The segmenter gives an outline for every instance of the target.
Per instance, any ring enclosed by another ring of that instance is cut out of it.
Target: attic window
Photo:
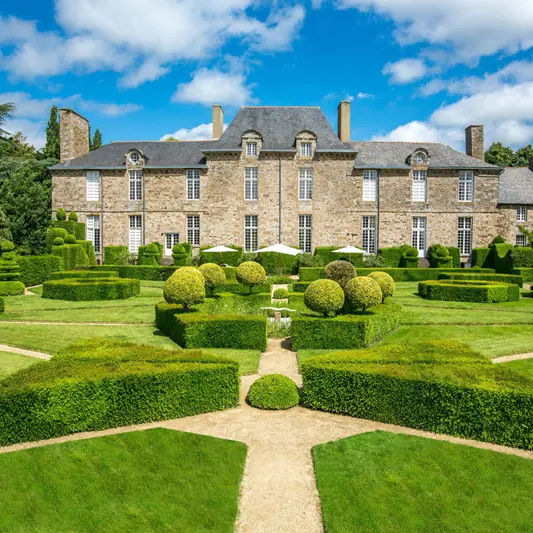
[[[138,152],[132,152],[129,154],[129,158],[132,163],[135,164],[139,163],[140,159],[140,156]]]
[[[312,155],[312,143],[310,142],[301,142],[300,149],[300,156],[307,157],[311,157]]]
[[[257,156],[258,152],[258,146],[257,142],[247,142],[246,145],[246,155],[249,156]]]
[[[417,164],[422,164],[426,163],[426,158],[427,160],[426,154],[423,152],[418,152],[414,154],[414,162]]]

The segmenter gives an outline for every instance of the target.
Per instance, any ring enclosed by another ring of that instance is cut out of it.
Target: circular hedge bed
[[[506,283],[494,281],[470,280],[460,280],[440,279],[420,282],[418,288],[419,295],[431,300],[472,302],[489,303],[513,301],[518,301],[520,298],[520,288],[515,284]]]
[[[280,374],[272,374],[263,376],[254,382],[251,386],[247,396],[247,400],[250,405],[259,409],[272,410],[279,410],[288,409],[299,404],[300,399],[297,385],[289,378]]]
[[[43,283],[42,297],[52,299],[79,301],[100,300],[111,300],[126,299],[138,295],[140,291],[140,281],[135,279],[121,278],[102,278],[96,279],[86,278],[88,279],[81,278],[77,279],[71,279],[53,280]]]

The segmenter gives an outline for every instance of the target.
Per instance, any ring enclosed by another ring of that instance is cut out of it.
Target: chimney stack
[[[350,101],[341,101],[338,107],[338,135],[339,139],[343,142],[350,142]]]
[[[466,137],[466,154],[482,161],[486,160],[485,159],[484,140],[484,125],[472,125],[467,127],[465,131]]]
[[[533,173],[533,157],[532,157],[530,158],[529,159],[528,165],[529,171],[530,169]]]
[[[59,109],[60,123],[60,162],[64,162],[84,155],[89,152],[89,135],[90,125],[87,119],[72,109]]]
[[[213,139],[217,139],[221,137],[223,132],[223,111],[221,105],[212,105],[212,119],[213,135]]]

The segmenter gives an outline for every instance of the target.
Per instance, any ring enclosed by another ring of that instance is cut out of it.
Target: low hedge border
[[[52,273],[63,270],[63,262],[61,258],[55,255],[43,255],[39,256],[17,256],[16,261],[20,268],[21,280],[26,286],[33,286],[41,284],[45,281],[49,280],[52,274]]]
[[[527,268],[523,267],[525,268],[517,268],[513,269],[512,274],[521,276],[524,282],[529,283],[533,282],[533,268]]]
[[[441,279],[443,280],[432,280],[420,282],[418,288],[419,295],[430,300],[490,303],[513,301],[518,301],[520,298],[520,288],[514,284],[492,281],[478,281]]]
[[[439,275],[439,279],[463,280],[498,281],[505,283],[515,284],[521,288],[523,285],[523,279],[520,275],[504,274],[493,274],[471,273],[444,273],[444,272]]]
[[[353,315],[340,315],[333,318],[309,317],[293,317],[291,325],[292,346],[295,350],[308,349],[350,349],[364,347],[382,338],[399,326],[402,312],[402,306],[394,303],[385,303],[369,309],[365,314]]]
[[[6,312],[5,311],[5,301],[3,297],[0,297],[0,313]]]
[[[174,266],[120,265],[111,265],[105,264],[84,268],[84,270],[92,270],[96,271],[100,270],[105,271],[114,271],[118,272],[120,278],[126,278],[150,281],[166,281],[179,267]]]
[[[169,336],[179,345],[184,348],[225,348],[266,350],[267,340],[267,321],[266,316],[248,315],[210,315],[193,311],[185,313],[181,306],[162,302],[156,305],[156,325],[161,331]]]
[[[218,287],[214,288],[214,294],[230,293],[240,295],[249,295],[250,291],[249,287],[243,285],[235,281],[236,282],[231,283],[227,283]],[[262,283],[264,284],[257,285],[252,288],[252,294],[271,294],[272,289],[272,285],[268,283]]]
[[[97,279],[87,278],[80,278],[78,279],[64,279],[47,281],[43,285],[42,297],[52,299],[78,301],[105,300],[111,300],[126,299],[140,294],[140,281],[136,279],[116,278],[101,278]]]
[[[11,296],[22,295],[25,291],[25,287],[23,283],[19,281],[0,281],[0,296]]]
[[[73,270],[69,271],[64,271],[54,272],[50,274],[50,280],[69,279],[87,279],[110,278],[119,278],[119,273],[115,271],[100,271]]]

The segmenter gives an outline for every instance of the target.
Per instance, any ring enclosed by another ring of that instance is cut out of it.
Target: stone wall
[[[84,117],[71,109],[60,109],[59,113],[60,117],[60,161],[61,163],[89,153],[89,141],[90,129],[88,120]]]

